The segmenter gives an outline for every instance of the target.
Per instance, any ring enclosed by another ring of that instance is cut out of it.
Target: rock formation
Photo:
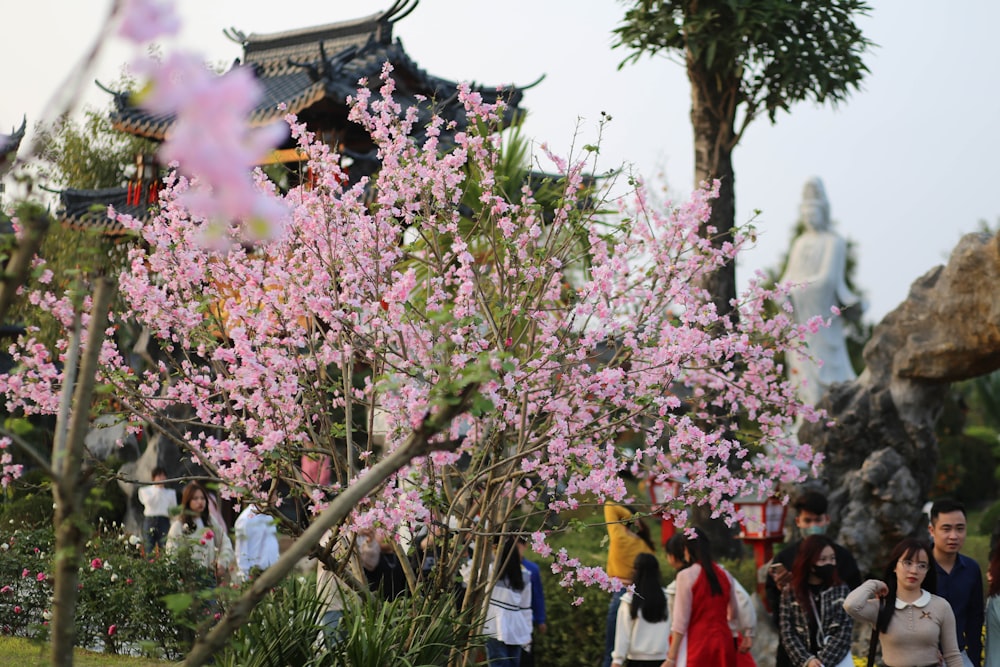
[[[963,237],[946,265],[936,267],[914,282],[905,301],[878,324],[864,351],[866,371],[854,381],[833,385],[818,406],[825,409],[836,424],[804,424],[799,433],[800,441],[812,443],[826,458],[822,480],[829,496],[834,522],[831,533],[854,553],[863,573],[878,570],[897,540],[912,534],[925,534],[921,508],[930,491],[938,457],[934,425],[942,409],[949,383],[989,373],[1000,367],[1000,235],[972,234]]]

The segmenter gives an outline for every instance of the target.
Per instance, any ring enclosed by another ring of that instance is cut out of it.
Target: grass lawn
[[[49,651],[49,644],[39,645],[26,639],[12,637],[0,636],[0,663],[8,665],[16,665],[20,667],[43,667],[50,664]],[[74,664],[86,667],[112,667],[117,666],[140,667],[161,667],[174,663],[143,658],[137,658],[111,655],[76,649],[74,653]]]

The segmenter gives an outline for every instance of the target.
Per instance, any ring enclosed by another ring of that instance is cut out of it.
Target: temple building
[[[407,55],[400,40],[393,37],[394,26],[416,8],[419,0],[398,0],[386,11],[359,19],[272,34],[246,34],[232,29],[225,34],[243,46],[243,56],[232,66],[252,68],[263,90],[262,100],[250,116],[251,125],[266,125],[283,118],[286,113],[294,113],[317,137],[337,150],[345,160],[344,167],[352,183],[377,171],[379,165],[374,144],[363,127],[348,120],[348,97],[356,94],[359,79],[366,78],[375,96],[380,86],[379,78],[384,62],[392,63],[395,86],[394,99],[405,108],[416,107],[419,115],[413,134],[419,140],[426,125],[435,114],[456,124],[453,130],[442,130],[441,142],[445,147],[455,132],[463,131],[467,125],[463,106],[458,99],[458,83],[428,74]],[[106,206],[112,204],[117,211],[145,218],[158,199],[159,169],[149,156],[137,156],[136,174],[127,186],[98,190],[63,190],[60,216],[67,226],[100,230],[107,235],[122,234],[121,228],[106,218]],[[124,132],[162,142],[170,129],[173,117],[153,114],[131,103],[129,93],[114,93],[113,127]],[[525,87],[476,86],[475,90],[489,103],[502,99],[507,102],[505,124],[515,122]],[[262,164],[285,164],[296,175],[303,157],[290,138]]]

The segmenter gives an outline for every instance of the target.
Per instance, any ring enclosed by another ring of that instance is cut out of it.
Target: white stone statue
[[[813,177],[804,187],[800,215],[807,228],[793,243],[782,283],[794,283],[789,295],[794,309],[794,319],[803,324],[816,315],[832,320],[829,327],[821,328],[814,334],[807,334],[807,343],[810,354],[822,363],[794,354],[787,355],[786,362],[790,378],[801,401],[814,406],[833,383],[853,380],[856,376],[851,365],[846,345],[843,317],[833,315],[831,308],[836,307],[843,311],[849,308],[863,309],[860,297],[851,292],[845,281],[847,242],[830,228],[829,204],[821,180]]]

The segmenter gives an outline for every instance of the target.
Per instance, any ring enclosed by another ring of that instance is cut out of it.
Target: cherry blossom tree
[[[703,505],[730,522],[740,518],[732,499],[746,495],[767,496],[804,475],[794,462],[819,463],[810,449],[785,435],[796,418],[818,416],[797,402],[777,360],[780,353],[802,351],[802,329],[784,312],[765,319],[765,303],[784,294],[754,281],[735,303],[740,318],[720,316],[702,279],[735,257],[747,236],[717,247],[698,233],[710,218],[719,183],[708,183],[686,202],[660,210],[650,204],[640,183],[615,215],[599,215],[584,185],[587,161],[548,155],[562,190],[556,208],[547,215],[527,187],[516,190],[496,172],[504,144],[498,130],[502,109],[463,87],[467,132],[434,118],[420,143],[410,136],[418,116],[394,101],[390,66],[379,82],[361,82],[351,115],[377,142],[380,174],[349,188],[338,157],[290,117],[291,130],[308,156],[312,179],[280,197],[261,173],[244,169],[265,138],[231,126],[236,117],[183,111],[183,102],[203,105],[213,86],[186,58],[178,58],[148,72],[154,81],[151,104],[230,142],[230,156],[244,176],[226,173],[186,131],[174,131],[170,155],[180,163],[161,191],[159,213],[148,223],[117,217],[140,240],[116,282],[129,312],[110,313],[105,299],[49,291],[41,264],[29,300],[65,326],[69,335],[53,352],[36,344],[30,330],[13,349],[19,369],[0,380],[9,408],[27,414],[62,414],[75,429],[89,417],[92,396],[79,392],[70,415],[64,397],[88,375],[134,425],[150,424],[174,439],[219,483],[222,494],[256,502],[279,517],[282,502],[303,496],[313,518],[291,548],[253,584],[215,628],[195,645],[187,664],[204,664],[263,597],[306,554],[336,565],[337,556],[318,547],[330,529],[349,541],[361,529],[375,529],[403,541],[422,525],[443,528],[438,563],[425,584],[445,591],[461,565],[467,565],[466,604],[477,604],[491,587],[487,558],[496,535],[531,529],[534,550],[552,556],[564,583],[615,585],[599,568],[584,567],[570,552],[552,552],[540,518],[596,502],[628,499],[621,471],[688,481],[655,512],[685,523],[689,507]],[[113,334],[123,316],[147,328],[158,349],[152,364],[137,368]],[[252,80],[236,74],[212,104],[248,105]],[[330,482],[303,473],[303,456],[329,462]],[[62,574],[67,619],[72,620],[72,558]],[[472,191],[480,203],[470,217],[462,203]],[[626,437],[640,445],[628,455],[617,445]],[[76,356],[88,361],[77,375],[73,369]]]
[[[764,302],[779,295],[755,283],[742,295],[738,322],[719,316],[698,279],[736,253],[744,239],[718,250],[698,235],[719,186],[708,185],[676,208],[658,212],[649,206],[641,188],[618,215],[606,220],[580,199],[586,163],[549,156],[562,176],[562,197],[553,216],[547,219],[526,188],[514,198],[493,181],[500,152],[499,111],[465,89],[461,95],[475,130],[455,133],[455,146],[441,146],[442,119],[433,120],[423,145],[409,137],[417,113],[395,103],[389,66],[376,93],[363,81],[351,114],[376,140],[383,166],[376,178],[345,190],[339,158],[291,119],[315,178],[283,196],[290,214],[279,237],[264,241],[244,226],[232,224],[222,244],[205,230],[216,223],[188,208],[196,181],[175,173],[167,179],[159,213],[150,223],[118,218],[141,238],[118,282],[132,318],[150,330],[162,353],[154,366],[135,371],[110,334],[100,342],[98,380],[124,407],[123,418],[154,424],[179,442],[221,484],[222,493],[267,504],[266,488],[288,487],[307,497],[315,519],[290,553],[248,592],[247,601],[189,659],[198,665],[294,560],[316,550],[321,535],[331,527],[349,535],[371,526],[392,535],[410,534],[425,521],[450,526],[454,536],[434,575],[441,588],[452,578],[469,543],[476,545],[467,601],[474,603],[488,588],[486,555],[493,536],[534,525],[533,513],[559,513],[587,502],[626,499],[622,470],[690,480],[659,510],[683,523],[691,505],[710,505],[715,516],[736,519],[735,496],[768,494],[803,475],[793,460],[815,461],[811,451],[784,435],[798,414],[816,415],[796,402],[774,355],[801,346],[801,331],[785,313],[764,320]],[[21,373],[0,380],[11,406],[30,414],[52,412],[65,382],[55,359],[33,344],[29,333],[20,348]],[[554,554],[565,582],[612,584],[599,569],[583,568],[571,553]],[[70,325],[75,312],[66,296],[38,290],[31,299]],[[470,169],[479,175],[481,211],[471,224],[460,224]],[[329,460],[333,479],[326,486],[302,474],[300,461],[310,454]],[[642,445],[626,459],[615,443],[630,435]],[[547,554],[546,532],[532,534],[535,549]],[[267,197],[275,194],[259,172],[255,186]],[[384,445],[376,440],[375,419],[385,421]]]

